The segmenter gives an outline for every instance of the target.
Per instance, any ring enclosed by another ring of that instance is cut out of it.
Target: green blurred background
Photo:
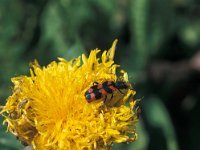
[[[141,103],[142,112],[140,121],[137,126],[139,138],[136,142],[129,144],[124,144],[114,145],[114,150],[187,150],[200,150],[200,52],[200,0],[131,0],[87,0],[83,1],[79,0],[0,0],[0,105],[4,105],[7,97],[11,94],[11,77],[23,74],[29,75],[29,63],[35,59],[39,61],[41,65],[46,65],[53,60],[57,60],[57,57],[63,57],[69,59],[76,57],[83,53],[88,54],[93,48],[109,49],[115,38],[119,38],[115,59],[117,64],[121,64],[124,69],[129,72],[130,80],[137,91],[137,98],[142,98]],[[0,150],[12,150],[23,149],[23,146],[18,142],[14,136],[6,132],[6,126],[0,125]],[[0,121],[4,119],[1,116]]]

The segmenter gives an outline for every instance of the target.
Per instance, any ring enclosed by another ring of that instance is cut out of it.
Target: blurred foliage
[[[142,112],[140,121],[138,125],[139,138],[136,142],[129,144],[114,145],[114,149],[134,150],[179,150],[195,150],[200,149],[200,119],[198,115],[200,114],[200,62],[200,57],[195,57],[200,48],[200,2],[197,0],[114,0],[107,1],[95,0],[88,0],[84,1],[78,0],[0,0],[0,101],[0,105],[5,104],[6,99],[11,93],[11,86],[10,77],[17,76],[23,74],[28,74],[29,70],[28,64],[36,58],[43,65],[47,65],[50,61],[55,60],[59,57],[70,59],[84,53],[88,54],[90,50],[97,47],[101,49],[108,49],[115,38],[119,39],[116,55],[116,62],[129,72],[130,78],[134,84],[138,98],[144,97],[141,101]],[[22,149],[23,146],[9,133],[5,132],[7,126],[0,125],[0,150],[7,150]],[[191,68],[191,61],[195,67]]]

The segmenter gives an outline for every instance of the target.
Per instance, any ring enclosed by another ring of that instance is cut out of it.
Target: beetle
[[[95,82],[94,81],[93,86],[90,87],[85,93],[85,97],[86,99],[89,103],[95,100],[101,99],[104,95],[105,97],[104,104],[106,100],[108,94],[112,94],[111,98],[111,100],[113,96],[113,92],[117,90],[122,94],[125,94],[120,90],[123,89],[128,89],[129,87],[127,83],[128,82],[120,81],[115,81],[117,82],[110,80],[108,81],[106,81],[101,84],[102,83]]]

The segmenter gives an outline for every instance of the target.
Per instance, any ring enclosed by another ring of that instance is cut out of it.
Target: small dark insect
[[[25,99],[20,102],[19,102],[18,107],[19,109],[23,109],[22,108],[27,102],[31,100],[32,99],[28,98],[26,99]]]
[[[18,105],[19,115],[21,115],[23,111],[23,106],[24,108],[26,104],[27,106],[27,104],[31,99],[32,98],[27,98],[25,99],[20,102],[19,103]]]
[[[111,81],[106,81],[101,84],[97,82],[95,82],[94,81],[93,86],[91,86],[85,93],[85,97],[86,99],[89,103],[95,100],[101,99],[104,95],[105,97],[104,103],[105,102],[108,94],[112,94],[111,98],[111,100],[113,96],[113,92],[117,90],[122,94],[125,94],[120,90],[123,89],[128,89],[129,87],[126,82],[122,81],[116,81],[116,82],[109,80]]]

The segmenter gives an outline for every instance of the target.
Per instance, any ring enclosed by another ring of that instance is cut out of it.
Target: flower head
[[[128,75],[125,71],[121,71],[121,76],[117,77],[116,72],[116,68],[120,66],[115,64],[113,60],[117,41],[116,39],[109,51],[103,51],[101,58],[96,57],[100,50],[96,49],[91,51],[88,59],[84,54],[80,57],[69,61],[59,57],[59,62],[52,62],[46,67],[41,67],[36,61],[31,64],[30,76],[22,76],[11,78],[14,85],[12,96],[8,97],[6,105],[2,109],[1,114],[5,117],[5,121],[8,125],[8,130],[18,137],[20,141],[29,145],[33,145],[34,149],[42,150],[59,149],[57,150],[68,149],[110,149],[113,143],[131,142],[137,140],[137,135],[135,125],[138,119],[136,109],[136,105],[137,101],[133,100],[135,93],[128,80]],[[124,89],[122,93],[116,90],[111,94],[106,95],[106,102],[104,101],[105,96],[90,103],[88,103],[84,95],[84,94],[95,82],[102,83],[109,80],[111,80],[115,82],[119,80],[126,82],[128,84],[129,88]]]

